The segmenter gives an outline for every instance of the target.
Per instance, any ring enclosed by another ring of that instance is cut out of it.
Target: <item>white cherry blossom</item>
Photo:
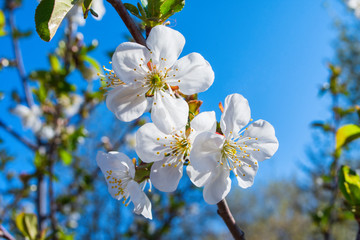
[[[141,160],[148,163],[153,162],[150,174],[150,178],[153,185],[158,189],[165,192],[170,192],[175,191],[183,174],[183,165],[187,159],[188,161],[193,141],[198,134],[206,131],[215,132],[216,128],[216,123],[215,112],[204,112],[197,115],[190,123],[190,128],[186,129],[185,126],[179,130],[175,131],[170,134],[165,133],[160,130],[152,123],[148,123],[141,127],[136,134],[136,151]],[[187,167],[188,175],[192,175],[192,168]]]
[[[214,73],[209,63],[199,53],[192,53],[177,60],[185,44],[185,40],[182,34],[168,27],[160,25],[152,29],[146,42],[147,47],[141,45],[136,43],[128,42],[120,44],[117,48],[112,58],[112,71],[111,69],[107,87],[111,89],[108,93],[106,101],[108,108],[121,120],[126,122],[131,121],[139,117],[147,110],[148,104],[151,104],[151,118],[155,125],[163,132],[168,133],[185,126],[187,122],[188,104],[181,97],[176,97],[171,87],[179,88],[182,93],[189,95],[205,91],[210,87],[214,79]],[[151,101],[147,101],[150,97]]]
[[[224,135],[209,132],[205,132],[198,135],[194,141],[190,156],[191,165],[193,169],[192,174],[190,178],[195,185],[199,187],[204,187],[203,194],[205,201],[210,204],[216,204],[227,196],[231,188],[230,171],[234,173],[240,187],[245,188],[252,186],[258,167],[258,161],[262,161],[271,157],[278,150],[278,141],[275,135],[275,131],[271,124],[263,120],[258,120],[249,124],[250,120],[250,109],[247,101],[241,94],[233,94],[226,97],[224,111],[221,117],[220,126]]]
[[[22,126],[23,125],[25,129],[31,129],[34,133],[37,136],[41,138],[41,139],[48,140],[54,137],[55,133],[54,129],[50,126],[43,124],[43,123],[41,119],[42,113],[43,113],[39,106],[33,104],[30,108],[24,105],[18,104],[12,111],[14,114],[21,118],[22,122]]]
[[[70,118],[79,112],[81,106],[84,102],[84,98],[81,95],[77,94],[71,94],[68,96],[61,96],[59,99],[59,101],[63,107],[63,111],[66,116],[66,117]]]
[[[42,113],[41,109],[36,105],[34,105],[30,108],[24,105],[18,104],[12,111],[14,114],[21,118],[24,128],[34,130],[32,131],[37,132],[41,129],[42,123],[40,118],[42,114]]]
[[[355,14],[357,18],[360,18],[360,0],[349,0],[346,2],[349,8],[355,11]]]
[[[112,197],[118,200],[123,199],[123,203],[126,207],[132,202],[134,206],[134,212],[137,214],[142,214],[145,218],[152,219],[151,206],[151,202],[143,191],[139,184],[134,180],[135,174],[135,168],[134,164],[130,158],[126,155],[122,153],[113,151],[108,153],[103,152],[99,151],[96,158],[97,163],[105,177],[106,183],[107,181],[108,190]]]

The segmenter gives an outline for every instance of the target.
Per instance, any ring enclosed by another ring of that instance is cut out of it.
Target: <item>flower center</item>
[[[124,200],[123,199],[123,204],[128,205],[130,201],[129,202],[125,204],[126,200],[127,200],[129,195],[127,191],[126,192],[126,188],[128,184],[132,179],[130,176],[130,175],[129,171],[123,171],[114,173],[112,170],[106,171],[107,174],[106,179],[108,182],[112,189],[116,189],[117,191],[115,194],[116,198],[117,196],[121,196]]]
[[[143,78],[145,79],[145,84],[141,85],[150,89],[146,92],[146,97],[150,97],[154,96],[155,92],[162,89],[167,87],[165,79],[166,79],[167,75],[167,73],[170,69],[163,71],[159,69],[156,68],[158,67],[151,62],[153,61],[149,61],[147,65],[149,70],[147,76]]]
[[[165,148],[164,155],[166,160],[164,164],[162,165],[163,167],[170,166],[177,167],[179,163],[180,164],[183,164],[189,155],[191,148],[191,143],[189,139],[188,139],[183,131],[178,131],[178,132],[173,135],[172,134],[172,139],[169,139],[167,144],[163,144],[164,150]],[[165,137],[166,140],[169,137]],[[160,138],[157,139],[160,140]],[[160,154],[160,152],[157,153]]]
[[[246,137],[242,137],[240,134],[240,137],[236,139],[226,139],[223,145],[221,152],[221,161],[217,161],[226,169],[230,170],[234,170],[234,172],[237,167],[241,168],[244,166],[251,166],[246,163],[250,158],[250,152],[253,151],[260,151],[260,149],[253,148],[248,146],[258,140],[257,138]],[[257,162],[254,163],[257,164]]]

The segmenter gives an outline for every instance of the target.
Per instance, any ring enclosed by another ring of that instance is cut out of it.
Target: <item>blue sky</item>
[[[199,96],[204,102],[201,111],[216,110],[218,119],[221,117],[217,106],[219,102],[224,100],[227,95],[234,93],[241,93],[249,100],[253,119],[265,119],[274,125],[281,147],[273,158],[261,163],[255,186],[272,179],[288,179],[298,173],[298,162],[306,159],[305,146],[311,143],[310,123],[315,120],[328,118],[327,101],[318,98],[318,88],[328,78],[327,63],[334,55],[333,44],[336,34],[328,9],[324,8],[321,1],[308,0],[236,1],[188,1],[182,12],[175,15],[170,19],[172,27],[182,33],[186,39],[186,44],[182,55],[197,51],[210,62],[215,73],[215,81],[209,90]],[[107,11],[102,21],[98,22],[89,17],[86,26],[78,29],[84,33],[86,43],[95,38],[99,40],[100,48],[92,55],[106,66],[109,60],[105,52],[112,50],[124,40],[126,29],[110,4],[105,2]],[[45,43],[34,33],[33,36],[22,41],[24,60],[27,70],[44,68],[48,66],[46,54],[55,48],[54,42],[62,36],[58,33],[53,43]],[[37,4],[35,0],[24,1],[25,7],[15,13],[21,30],[34,29],[34,12]],[[1,90],[8,94],[11,89],[20,87],[19,80],[14,78],[16,71],[8,69],[0,72],[0,78],[4,81]],[[17,118],[4,115],[9,106],[8,95],[0,106],[2,118],[20,131],[21,125]],[[8,146],[15,152],[24,149],[1,130],[0,135],[10,141]],[[11,48],[1,47],[0,56],[12,56]],[[0,46],[11,46],[8,38],[0,38]],[[29,152],[25,152],[26,159],[30,160]]]

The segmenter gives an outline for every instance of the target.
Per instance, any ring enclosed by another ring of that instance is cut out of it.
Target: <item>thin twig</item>
[[[45,221],[47,217],[46,214],[46,184],[44,180],[44,175],[42,172],[38,175],[38,179],[37,186],[38,188],[37,193],[37,197],[36,201],[37,205],[38,221],[38,226],[39,232],[43,232],[42,231],[45,227]]]
[[[145,39],[139,30],[134,21],[129,14],[126,9],[121,0],[107,0],[115,9],[121,18],[131,34],[135,41],[140,44],[146,46],[146,42]]]
[[[49,183],[48,190],[50,205],[50,218],[53,235],[54,240],[56,240],[58,239],[56,234],[57,230],[57,222],[56,215],[55,215],[57,207],[56,204],[54,197],[53,182],[53,175],[54,159],[54,154],[55,142],[53,141],[50,146],[49,151],[48,158],[49,164],[48,168],[49,172]]]
[[[5,124],[5,123],[0,120],[0,127],[1,127],[10,134],[26,146],[32,150],[35,151],[38,149],[38,146],[32,143],[28,140],[24,138],[21,136],[10,127]]]
[[[11,32],[11,39],[12,41],[16,64],[19,75],[20,78],[24,89],[26,102],[27,102],[27,105],[31,107],[34,103],[33,97],[30,88],[29,88],[27,76],[24,65],[21,51],[19,43],[18,38],[14,37],[14,32],[16,31],[15,18],[13,12],[14,11],[11,7],[9,10],[9,21]]]
[[[245,240],[245,233],[237,226],[234,218],[231,213],[227,203],[225,199],[224,199],[217,203],[218,209],[217,213],[221,216],[235,240]]]
[[[0,226],[0,237],[8,240],[15,240],[15,239],[1,224]]]

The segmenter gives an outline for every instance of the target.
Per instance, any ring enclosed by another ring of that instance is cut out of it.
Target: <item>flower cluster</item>
[[[107,106],[120,121],[131,121],[140,117],[144,112],[151,111],[152,122],[144,125],[136,132],[135,143],[135,150],[141,161],[152,164],[148,178],[135,181],[136,160],[132,161],[124,154],[116,152],[104,153],[100,152],[97,157],[97,162],[105,176],[111,194],[114,198],[123,200],[126,205],[133,201],[135,213],[151,218],[151,203],[140,187],[150,181],[158,190],[165,192],[172,192],[176,190],[183,173],[184,165],[191,181],[198,187],[204,187],[203,194],[205,201],[210,204],[215,204],[224,199],[229,192],[231,187],[230,172],[233,172],[240,187],[247,188],[253,184],[258,167],[258,162],[270,158],[278,150],[278,143],[273,126],[264,120],[251,121],[249,103],[241,94],[232,94],[226,98],[218,132],[215,112],[203,112],[196,115],[192,112],[189,116],[189,103],[184,99],[184,95],[192,95],[207,90],[212,84],[214,80],[214,73],[209,63],[199,53],[192,53],[178,59],[185,43],[184,37],[178,32],[170,28],[160,25],[152,29],[146,42],[146,47],[138,44],[129,42],[120,44],[113,55],[112,62],[112,70],[108,70],[107,76],[102,76],[106,83],[107,95],[106,102]]]

